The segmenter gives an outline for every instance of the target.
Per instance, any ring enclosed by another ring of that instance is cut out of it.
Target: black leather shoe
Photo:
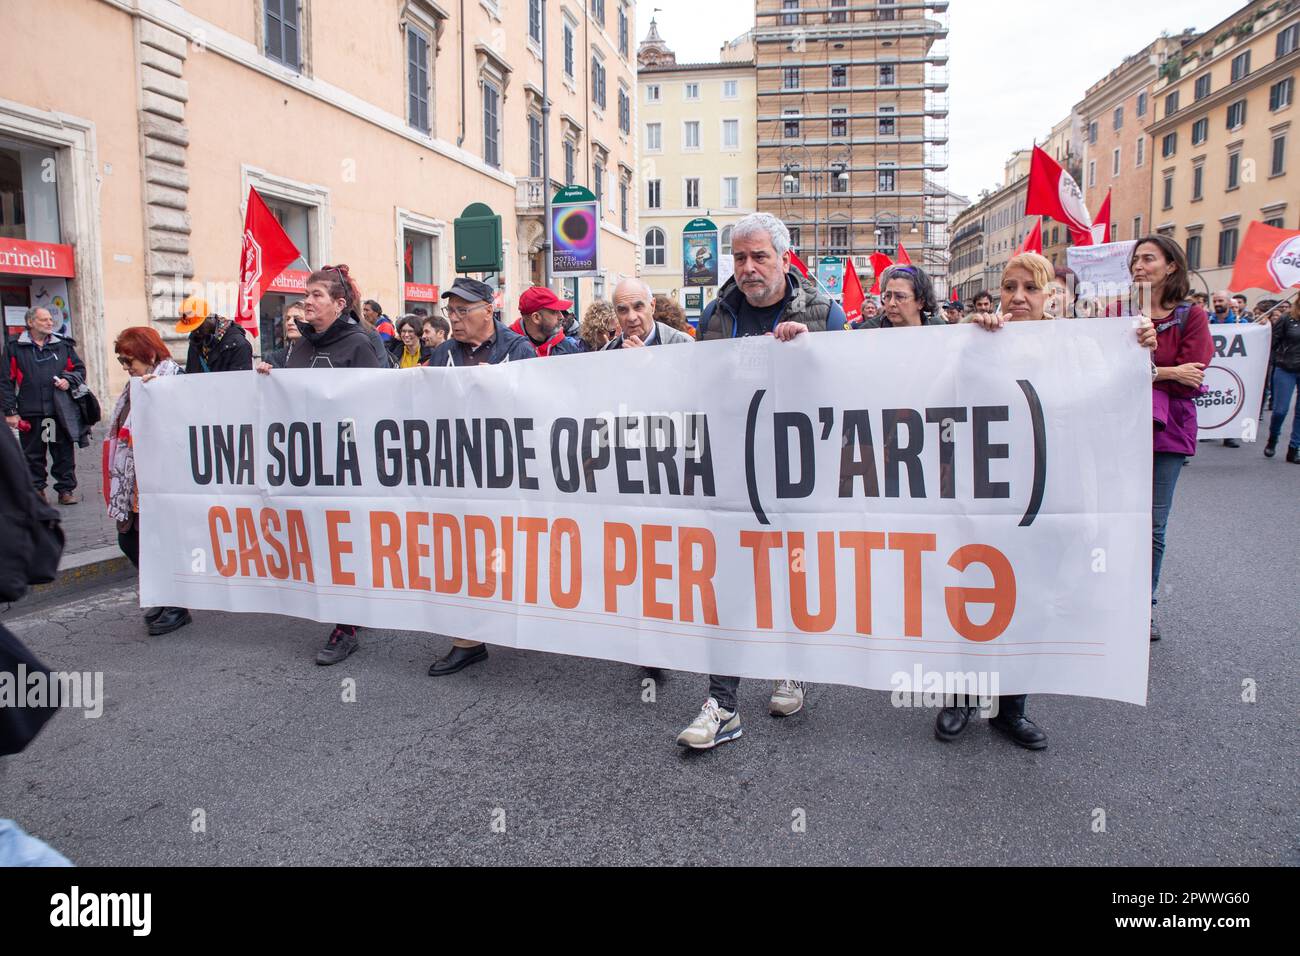
[[[166,608],[161,606],[151,607],[146,609],[143,616],[146,624],[153,624],[163,612]]]
[[[1017,744],[1027,749],[1039,750],[1047,747],[1047,735],[1022,713],[1014,710],[1001,710],[998,714],[990,720],[990,725],[1007,735]]]
[[[1223,446],[1231,448],[1239,448],[1240,444],[1238,440],[1230,438],[1223,440]]]
[[[1270,438],[1267,441],[1263,452],[1265,457],[1270,458],[1274,457],[1277,443],[1277,439]]]
[[[153,636],[161,636],[172,632],[191,623],[193,619],[187,609],[179,607],[164,607],[159,615],[148,627],[148,635]]]
[[[935,734],[938,739],[945,741],[950,741],[955,739],[964,731],[970,720],[973,711],[971,707],[954,707],[944,707],[937,716],[935,724]]]
[[[1162,634],[1158,626],[1153,617],[1150,624],[1150,641],[1155,642],[1161,640]]]
[[[481,644],[474,647],[466,648],[455,646],[448,655],[434,662],[428,669],[428,675],[434,677],[453,674],[475,663],[486,660],[488,654],[486,645]]]
[[[1287,452],[1286,461],[1289,463],[1295,463],[1300,464],[1300,448],[1296,447],[1289,447]]]

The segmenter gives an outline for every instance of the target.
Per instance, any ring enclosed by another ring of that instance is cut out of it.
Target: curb
[[[119,548],[111,546],[63,555],[59,564],[58,575],[53,582],[32,587],[29,592],[30,597],[46,599],[93,585],[127,578],[134,573],[134,568]]]

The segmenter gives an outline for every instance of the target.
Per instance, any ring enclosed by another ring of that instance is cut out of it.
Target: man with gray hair
[[[676,344],[689,343],[693,341],[689,336],[654,319],[654,294],[646,282],[636,276],[622,279],[615,288],[613,298],[615,311],[619,325],[619,333],[605,346],[605,350],[615,350],[663,344]]]
[[[704,309],[699,322],[699,340],[735,338],[771,334],[779,341],[787,342],[804,333],[844,328],[845,311],[811,280],[791,270],[790,232],[782,221],[768,213],[753,213],[732,226],[733,275]],[[710,675],[709,695],[697,718],[676,737],[679,745],[705,750],[742,735],[736,695],[741,678],[732,676]],[[791,716],[803,707],[805,689],[802,681],[776,680],[768,706],[772,716]]]

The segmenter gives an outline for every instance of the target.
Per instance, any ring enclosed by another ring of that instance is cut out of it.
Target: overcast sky
[[[1163,32],[1178,33],[1189,26],[1202,32],[1245,5],[1245,0],[1188,0],[1148,3],[1127,0],[1075,0],[1071,2],[1023,0],[1013,5],[1001,0],[953,0],[950,6],[950,189],[973,199],[982,188],[1000,186],[1004,163],[1012,151],[1044,138],[1056,122],[1064,118],[1092,84]],[[654,14],[662,37],[681,62],[714,61],[721,44],[754,26],[754,0],[641,0],[637,9],[637,42],[644,38]]]

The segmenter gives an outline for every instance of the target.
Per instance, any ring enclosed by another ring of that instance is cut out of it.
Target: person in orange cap
[[[187,374],[206,372],[243,371],[252,369],[252,347],[245,330],[232,320],[211,313],[208,303],[200,297],[190,296],[183,301],[180,308],[180,318],[175,327],[178,333],[189,333],[189,345],[185,369]]]

